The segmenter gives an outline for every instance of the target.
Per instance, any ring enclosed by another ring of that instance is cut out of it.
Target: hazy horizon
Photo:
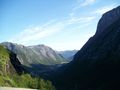
[[[1,35],[0,42],[7,42],[5,41],[21,44],[27,46],[34,45],[43,44],[52,48],[55,50],[61,51],[68,50],[75,50],[73,49],[79,50],[91,36],[95,34],[98,22],[103,13],[104,13],[116,7],[120,4],[120,0],[104,0],[104,2],[101,0],[0,0],[0,20],[1,18],[0,27],[0,33]]]

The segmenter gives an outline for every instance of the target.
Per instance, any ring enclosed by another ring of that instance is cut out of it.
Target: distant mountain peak
[[[73,49],[75,50],[70,50],[60,51],[56,51],[63,56],[63,57],[67,59],[68,62],[69,60],[69,62],[73,60],[74,56],[77,52],[79,50],[77,50]]]
[[[43,46],[43,47],[47,45],[41,44],[37,44],[39,45],[31,45],[33,46],[30,45],[29,47],[40,46],[40,47]]]

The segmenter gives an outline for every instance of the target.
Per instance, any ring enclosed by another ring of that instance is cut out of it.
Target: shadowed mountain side
[[[10,53],[10,61],[14,68],[18,74],[26,73],[26,70],[24,69],[22,64],[21,64],[16,56],[16,54],[12,53]],[[10,68],[10,67],[9,66],[9,68]]]
[[[31,64],[30,67],[26,66],[23,66],[26,71],[33,76],[39,76],[45,79],[47,79],[51,80],[51,75],[54,71],[58,70],[56,69],[66,64],[62,64],[50,65],[36,64]]]
[[[119,84],[120,82],[120,42],[120,14],[117,14],[117,18],[118,16],[119,18],[106,27],[101,33],[97,34],[96,34],[88,40],[88,41],[78,53],[74,56],[74,60],[62,67],[57,70],[53,75],[53,81],[57,88],[57,90],[71,90],[90,89],[94,89],[96,90],[116,88],[120,88]],[[118,7],[108,12],[106,14],[117,11],[116,12],[120,11],[120,7]],[[100,19],[104,19],[106,18],[102,18]],[[104,15],[106,15],[105,13]],[[100,21],[99,23],[101,23]],[[100,31],[100,28],[99,29]]]

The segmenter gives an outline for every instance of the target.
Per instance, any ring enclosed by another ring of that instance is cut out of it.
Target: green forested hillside
[[[43,90],[55,90],[54,86],[52,86],[51,82],[46,80],[41,79],[43,78],[37,77],[32,78],[34,77],[32,77],[28,74],[20,74],[22,75],[17,74],[15,67],[13,66],[10,59],[11,59],[10,57],[10,53],[12,52],[10,52],[2,46],[0,44],[0,86],[3,87],[1,86],[8,87],[16,87],[31,88]]]
[[[29,74],[25,74],[19,75],[15,74],[13,75],[9,76],[11,75],[1,76],[0,74],[0,87],[13,87],[28,88],[36,89],[45,90],[55,90],[54,86],[52,86],[52,83],[50,81],[42,79],[43,78],[39,78],[35,77],[37,78],[33,77],[35,78],[31,77]]]
[[[5,67],[2,66],[4,66],[9,58],[9,52],[0,45],[0,71]],[[0,74],[1,74],[2,73],[0,73]]]

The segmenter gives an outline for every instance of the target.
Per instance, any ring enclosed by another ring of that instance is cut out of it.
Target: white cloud
[[[81,6],[85,6],[93,4],[96,0],[84,0],[84,1],[81,5]]]
[[[101,15],[110,10],[116,7],[115,5],[111,5],[109,6],[105,6],[100,8],[93,12],[95,14],[100,14]]]
[[[82,0],[84,1],[80,0],[77,0],[77,5],[72,9],[75,10],[76,10],[82,7],[83,7],[94,4],[96,0]]]
[[[70,24],[83,23],[85,24],[86,23],[90,22],[94,19],[96,18],[93,16],[88,16],[86,17],[71,17],[71,19],[69,19],[68,23]]]
[[[76,14],[73,12],[72,12],[68,14],[70,15],[68,16],[72,17]]]
[[[18,33],[15,37],[14,35],[13,38],[9,40],[9,41],[18,43],[26,45],[31,42],[32,42],[42,39],[40,38],[44,38],[54,34],[61,30],[65,27],[65,26],[66,25],[61,22],[53,22],[49,21],[51,22],[45,24],[41,26],[39,26],[28,28],[24,30],[19,34]]]
[[[8,41],[13,42],[26,45],[31,45],[29,44],[40,40],[47,37],[47,38],[52,35],[57,33],[62,30],[64,30],[64,28],[68,27],[74,24],[78,24],[78,23],[82,26],[80,27],[85,27],[85,25],[86,25],[95,18],[93,17],[71,17],[71,18],[59,21],[53,21],[55,20],[50,21],[47,23],[39,26],[29,27],[23,30],[18,34],[12,37],[12,38]]]
[[[8,41],[13,42],[26,45],[30,45],[32,42],[34,45],[34,42],[41,41],[39,40],[46,38],[47,36],[47,38],[54,34],[58,33],[59,31],[63,30],[68,27],[73,25],[74,24],[80,24],[79,28],[82,27],[82,28],[88,26],[91,22],[91,21],[95,19],[95,16],[86,16],[82,17],[78,16],[75,15],[74,10],[73,12],[69,14],[69,15],[66,19],[58,21],[54,20],[49,21],[49,22],[42,25],[35,26],[29,27],[23,30],[21,30],[23,31],[14,36]],[[84,0],[84,2],[83,3],[79,3],[80,6],[86,6],[91,4],[95,2],[95,0]],[[77,27],[72,27],[75,28]]]

